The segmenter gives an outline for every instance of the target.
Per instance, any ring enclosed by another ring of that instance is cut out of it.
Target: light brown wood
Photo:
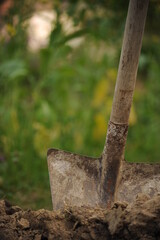
[[[120,180],[119,170],[121,166],[121,163],[124,158],[124,154],[128,130],[128,123],[131,106],[132,102],[136,79],[138,66],[139,57],[141,49],[143,35],[149,0],[130,0],[128,11],[121,54],[117,78],[110,121],[108,127],[107,135],[103,153],[102,158],[101,188],[100,189],[101,198],[106,202],[108,206],[112,203],[116,194],[116,190]]]
[[[125,29],[122,49],[121,54],[120,61],[117,78],[115,90],[112,110],[111,114],[110,121],[116,124],[128,124],[129,114],[130,112],[135,85],[137,73],[139,57],[141,49],[143,35],[148,6],[149,0],[131,0],[129,6]]]

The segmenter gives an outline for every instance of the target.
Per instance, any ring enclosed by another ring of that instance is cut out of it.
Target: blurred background
[[[52,147],[96,157],[100,155],[103,149],[111,107],[119,60],[125,21],[129,1],[123,0],[84,0],[67,0],[63,1],[55,0],[37,1],[25,0],[20,1],[14,0],[0,0],[0,7],[0,144],[0,198],[6,199],[24,208],[31,208],[36,209],[41,208],[52,209],[46,154],[48,148]],[[130,117],[130,124],[125,158],[132,162],[160,162],[160,30],[159,26],[160,20],[160,2],[156,0],[150,0],[149,8],[146,25],[134,99]]]

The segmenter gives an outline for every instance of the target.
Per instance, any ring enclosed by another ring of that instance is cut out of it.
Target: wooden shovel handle
[[[135,85],[137,73],[139,58],[142,42],[144,29],[148,6],[149,0],[130,0],[124,35],[122,48],[119,66],[116,84],[113,103],[110,121],[116,124],[128,124],[129,117]]]
[[[122,161],[124,157],[124,153],[128,130],[128,123],[129,117],[135,85],[137,73],[139,57],[141,48],[144,29],[148,6],[149,0],[130,0],[124,35],[123,43],[118,72],[114,96],[110,122],[108,126],[106,142],[104,148],[102,156],[101,177],[101,184],[100,191],[101,199],[109,206],[111,202],[113,202],[120,177],[119,176],[119,171]]]

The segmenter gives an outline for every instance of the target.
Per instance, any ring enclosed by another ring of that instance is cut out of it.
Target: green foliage
[[[57,16],[56,23],[51,32],[48,45],[44,48],[37,52],[30,52],[27,48],[27,36],[24,22],[30,15],[31,7],[27,12],[27,3],[23,7],[19,15],[18,23],[14,24],[14,16],[20,10],[18,5],[11,11],[8,20],[4,20],[7,33],[7,39],[1,38],[0,59],[0,116],[1,120],[0,131],[0,197],[6,198],[26,207],[40,208],[39,207],[51,208],[49,182],[46,158],[47,149],[51,147],[59,148],[87,155],[97,156],[102,153],[111,107],[114,88],[118,66],[120,47],[127,5],[117,13],[117,1],[94,1],[95,5],[91,5],[89,0],[86,4],[78,5],[82,1],[68,1],[65,11],[73,20],[75,25],[81,25],[81,27],[68,34],[64,32],[60,17],[64,12],[59,1],[56,1]],[[159,58],[160,54],[159,39],[159,33],[155,34],[155,24],[154,32],[148,36],[149,28],[144,40],[138,75],[138,79],[133,108],[131,113],[129,133],[126,151],[126,158],[130,161],[147,161],[154,162],[159,161],[160,153],[159,149],[160,115],[160,81]],[[73,49],[69,41],[81,36],[85,40],[77,47]]]

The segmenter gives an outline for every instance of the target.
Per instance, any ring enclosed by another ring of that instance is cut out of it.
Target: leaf
[[[28,75],[28,70],[26,66],[25,62],[20,59],[13,59],[15,60],[10,60],[5,62],[1,64],[0,69],[0,73],[1,79],[6,78],[10,79],[8,80],[13,80],[17,79],[22,78]]]

